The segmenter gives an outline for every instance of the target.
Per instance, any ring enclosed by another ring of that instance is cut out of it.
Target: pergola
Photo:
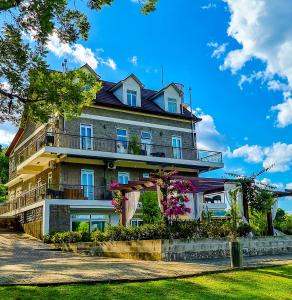
[[[209,178],[189,177],[173,175],[171,179],[183,180],[187,180],[191,181],[195,188],[196,193],[200,193],[204,196],[210,194],[225,192],[225,184],[235,184],[239,183],[236,180],[219,178]],[[158,178],[140,178],[139,180],[133,181],[129,181],[129,183],[124,185],[120,185],[117,187],[111,189],[114,191],[120,190],[123,194],[128,193],[135,191],[157,190],[157,182]],[[292,196],[292,190],[286,190],[284,191],[272,191],[277,198],[283,197],[287,197]],[[268,234],[274,235],[272,214],[270,211],[267,216],[268,226]],[[243,209],[243,215],[246,219],[248,215],[248,204],[246,199],[242,199]],[[125,227],[126,224],[125,207],[123,204],[122,215],[122,223]]]

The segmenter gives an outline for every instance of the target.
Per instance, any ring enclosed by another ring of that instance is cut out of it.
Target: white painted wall
[[[173,86],[169,86],[164,92],[164,98],[166,111],[168,111],[168,98],[172,98],[177,100],[177,113],[180,113],[181,101],[182,101],[181,97],[174,87]]]
[[[163,94],[159,96],[153,100],[157,105],[163,109],[163,110],[168,111],[168,98],[176,99],[177,103],[177,113],[181,113],[181,108],[182,98],[177,91],[173,86],[170,86],[164,90]]]
[[[127,105],[127,90],[132,90],[137,92],[137,107],[141,107],[141,89],[139,84],[131,77],[128,77],[123,83],[121,87],[119,87],[115,92],[114,90],[114,95],[123,103]]]

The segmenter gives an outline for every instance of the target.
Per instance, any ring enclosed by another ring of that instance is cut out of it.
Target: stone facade
[[[76,135],[80,135],[80,124],[91,124],[93,128],[93,137],[103,139],[107,139],[116,140],[117,138],[116,133],[117,129],[126,129],[128,133],[128,137],[136,136],[140,139],[142,131],[151,133],[152,137],[152,144],[172,147],[172,136],[174,135],[181,136],[182,140],[182,148],[193,148],[192,135],[193,134],[185,132],[177,132],[172,130],[168,130],[150,127],[122,124],[118,124],[113,122],[97,120],[79,117],[65,122],[64,132],[67,134]],[[84,111],[88,114],[104,116],[109,117],[144,122],[155,124],[180,127],[186,129],[191,129],[191,121],[186,122],[178,120],[167,120],[154,117],[145,116],[130,114],[125,112],[111,111],[104,109],[99,109],[89,108]],[[188,154],[185,154],[184,157]]]
[[[70,231],[70,207],[66,205],[50,205],[49,220],[49,230],[50,232],[59,231]]]

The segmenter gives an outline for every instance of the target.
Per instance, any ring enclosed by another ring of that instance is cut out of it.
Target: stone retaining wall
[[[65,251],[80,252],[86,252],[94,256],[98,256],[133,259],[148,260],[181,261],[190,261],[198,259],[229,257],[229,244],[227,240],[216,240],[206,239],[204,240],[151,240],[129,241],[118,241],[98,243],[92,243],[56,244],[52,246],[59,248]],[[241,239],[243,246],[243,251],[245,256],[251,256],[270,255],[292,253],[292,237],[286,236],[284,237],[270,237],[254,239]]]
[[[205,258],[212,258],[229,257],[229,244],[227,240],[213,240],[207,239],[205,240],[171,240],[173,241],[165,240],[163,242],[163,260],[170,261],[188,261]],[[252,239],[241,239],[243,250],[243,256],[251,256],[270,255],[279,254],[292,253],[292,237],[286,236],[288,237],[271,237]]]

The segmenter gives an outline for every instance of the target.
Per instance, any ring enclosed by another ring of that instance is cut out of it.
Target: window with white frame
[[[143,224],[143,220],[138,218],[132,218],[130,222],[131,226],[136,227],[142,226]]]
[[[150,174],[148,173],[143,173],[143,178],[150,178]]]
[[[128,184],[129,180],[129,173],[127,172],[118,172],[118,182],[121,184]]]
[[[92,150],[92,134],[93,132],[91,123],[90,125],[86,124],[80,124],[80,148],[86,150]]]
[[[173,98],[168,98],[168,112],[175,113],[177,113],[177,100]]]
[[[130,106],[137,106],[137,91],[131,90],[127,90],[127,104]]]
[[[173,158],[178,159],[182,159],[182,140],[180,136],[172,136],[172,142],[173,154]]]
[[[152,137],[151,133],[142,131],[141,134],[141,142],[142,150],[146,152],[145,153],[146,155],[150,155],[151,153],[151,149]]]
[[[127,130],[125,129],[117,129],[117,152],[120,153],[128,153],[128,139]]]

